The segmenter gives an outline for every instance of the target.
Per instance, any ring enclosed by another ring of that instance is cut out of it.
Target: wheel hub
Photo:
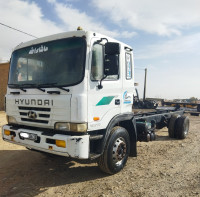
[[[120,165],[122,161],[126,154],[126,144],[122,138],[118,138],[115,142],[113,148],[113,162],[117,164],[118,165]]]

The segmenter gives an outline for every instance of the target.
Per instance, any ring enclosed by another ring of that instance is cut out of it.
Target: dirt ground
[[[128,196],[132,197],[147,196],[157,197],[164,196],[200,196],[200,117],[190,116],[190,131],[187,139],[183,140],[171,140],[168,136],[167,127],[157,132],[157,137],[156,141],[146,143],[146,142],[138,143],[138,158],[129,158],[126,166],[123,171],[115,175],[106,175],[99,170],[96,163],[81,164],[64,157],[50,157],[44,154],[27,150],[23,147],[4,142],[0,133],[0,196],[15,196],[19,197],[26,196],[56,196],[60,197],[67,196],[97,196],[101,197],[112,196]],[[0,126],[6,123],[5,114],[0,111]]]

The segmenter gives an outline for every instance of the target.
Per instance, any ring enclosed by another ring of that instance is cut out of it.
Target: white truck
[[[168,126],[170,137],[175,138],[184,139],[188,133],[189,125],[189,118],[183,115],[184,111],[178,111],[158,110],[154,112],[134,114],[132,111],[134,89],[134,72],[133,51],[131,47],[123,43],[111,38],[98,33],[89,31],[78,30],[71,32],[63,33],[33,40],[19,45],[15,48],[12,54],[10,65],[7,93],[5,97],[5,108],[8,123],[2,127],[2,136],[5,141],[27,147],[29,149],[74,158],[83,159],[96,160],[101,170],[107,173],[113,174],[119,172],[125,165],[129,156],[137,157],[137,141],[147,141],[155,139],[155,129]]]

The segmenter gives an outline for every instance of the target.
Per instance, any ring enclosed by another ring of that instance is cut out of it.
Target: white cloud
[[[39,37],[62,31],[61,30],[61,28],[58,28],[55,23],[45,18],[44,17],[40,8],[36,3],[32,2],[27,2],[19,0],[7,0],[6,2],[2,1],[0,3],[0,16],[1,22],[3,22],[15,27],[15,28],[22,29],[38,37]]]
[[[38,5],[32,2],[31,3],[23,1],[17,0],[7,0],[5,1],[0,1],[0,22],[7,25],[23,31],[38,37],[49,35],[54,33],[58,33],[63,30],[62,29],[58,27],[51,21],[44,18],[40,8],[39,9]],[[13,48],[20,43],[28,40],[35,39],[31,37],[8,28],[3,26],[0,26],[0,58],[4,60],[8,60],[11,54]]]
[[[139,49],[138,51],[135,51],[136,55],[135,56],[136,59],[149,59],[163,56],[163,55],[182,54],[188,54],[199,55],[200,43],[200,33],[195,33],[197,34],[193,34],[186,36],[181,36],[175,39],[174,39],[167,41],[163,41],[162,43],[158,43],[153,45],[146,46],[143,46],[143,49]]]
[[[110,30],[101,22],[94,19],[96,18],[93,18],[86,13],[74,8],[69,4],[65,3],[65,4],[59,2],[55,0],[48,0],[49,3],[53,3],[55,7],[56,14],[65,25],[65,28],[70,31],[75,30],[76,30],[78,26],[81,26],[83,29],[88,30],[94,31],[113,37],[117,38],[116,37],[120,38],[121,37],[130,38],[136,35],[136,32],[121,31],[115,30]]]
[[[135,32],[123,31],[120,33],[121,35],[117,37],[126,38],[132,38],[138,34]]]
[[[174,34],[180,35],[182,28],[186,27],[186,28],[195,26],[199,26],[200,20],[200,10],[199,12],[200,4],[200,0],[170,0],[166,1],[156,0],[122,0],[124,1],[118,0],[92,0],[93,4],[99,11],[107,16],[113,21],[117,24],[123,23],[128,24],[135,29],[142,30],[146,32],[161,35],[166,35],[168,36]]]
[[[12,0],[7,0],[5,1],[0,1],[0,22],[7,25],[23,31],[35,36],[40,37],[71,30],[76,30],[77,27],[81,25],[84,29],[89,30],[97,31],[104,34],[114,37],[125,37],[129,38],[135,36],[136,34],[135,32],[131,32],[114,30],[110,30],[102,23],[89,16],[84,12],[82,12],[70,6],[70,0],[66,0],[64,4],[60,3],[55,0],[48,0],[48,2],[52,4],[53,8],[58,16],[62,22],[62,25],[54,22],[44,17],[41,9],[36,3],[32,1]],[[8,60],[14,47],[20,43],[30,40],[34,38],[10,29],[6,27],[0,25],[0,60]]]

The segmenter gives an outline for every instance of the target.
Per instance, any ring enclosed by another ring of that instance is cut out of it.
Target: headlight
[[[55,125],[55,129],[58,130],[68,131],[81,132],[86,132],[87,130],[87,123],[56,123]]]
[[[55,129],[58,130],[66,131],[70,131],[70,124],[68,123],[56,123],[55,125]]]
[[[17,124],[17,122],[15,118],[11,116],[6,116],[6,117],[8,124]]]
[[[78,124],[76,123],[70,123],[70,131],[82,132],[86,132],[87,130],[87,124],[85,123]]]

